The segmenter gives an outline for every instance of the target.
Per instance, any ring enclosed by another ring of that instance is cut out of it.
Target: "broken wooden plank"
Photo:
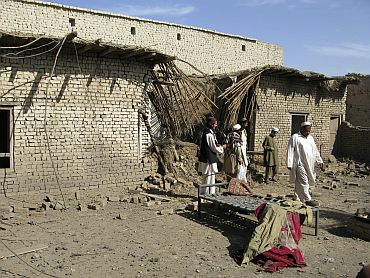
[[[8,226],[13,227],[13,225],[9,223],[4,222],[6,221],[0,220],[0,223]]]
[[[13,251],[8,250],[0,252],[0,259],[3,259],[13,257],[24,254],[39,251],[48,248],[48,246],[44,245],[40,245],[38,246],[24,247],[18,250],[11,252]]]
[[[37,241],[37,239],[33,239],[19,238],[0,238],[0,240],[13,241]]]
[[[140,192],[140,194],[146,196],[151,197],[155,199],[159,199],[165,201],[172,201],[172,199],[160,196],[155,194],[151,194],[142,192]]]
[[[172,82],[166,81],[157,80],[153,80],[152,83],[155,84],[170,86],[174,86],[176,85]]]

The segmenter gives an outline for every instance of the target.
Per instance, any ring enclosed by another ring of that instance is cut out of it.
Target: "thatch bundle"
[[[246,76],[242,78],[224,91],[219,97],[219,98],[223,99],[226,106],[227,107],[225,116],[223,120],[223,127],[229,127],[233,125],[237,122],[240,115],[246,116],[250,116],[256,100],[256,91],[258,88],[261,74],[263,73],[265,69],[259,69],[248,72]],[[245,111],[241,111],[242,108]],[[241,105],[244,103],[246,105]]]
[[[210,113],[215,105],[210,97],[212,89],[211,83],[203,82],[198,81],[189,77],[185,74],[172,62],[158,64],[158,70],[152,72],[152,83],[154,90],[148,95],[155,108],[158,119],[168,135],[172,137],[177,137],[188,134],[194,131],[194,126],[202,121],[205,114]]]

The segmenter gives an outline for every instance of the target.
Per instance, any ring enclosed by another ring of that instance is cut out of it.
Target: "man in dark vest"
[[[223,152],[224,146],[219,145],[216,138],[215,131],[217,124],[217,119],[214,117],[207,118],[206,127],[203,131],[200,144],[200,150],[198,159],[199,161],[198,171],[202,173],[204,180],[203,182],[206,184],[215,184],[215,175],[218,171],[217,164],[217,154],[222,154]],[[215,194],[215,187],[208,187],[206,192],[201,192],[201,194]]]

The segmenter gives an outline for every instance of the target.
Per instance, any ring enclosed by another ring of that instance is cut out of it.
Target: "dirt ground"
[[[80,190],[76,197],[76,189],[64,190],[63,195],[67,210],[52,209],[44,210],[38,208],[28,211],[19,209],[4,216],[0,226],[0,277],[229,277],[354,277],[364,264],[370,263],[370,242],[359,238],[357,234],[352,231],[350,221],[357,208],[369,207],[370,185],[370,177],[342,176],[335,178],[335,189],[326,189],[325,185],[332,184],[333,178],[321,173],[313,195],[321,202],[319,236],[313,236],[313,227],[303,226],[303,237],[301,245],[307,265],[300,271],[296,268],[290,268],[271,274],[257,271],[257,266],[252,263],[245,267],[240,267],[233,259],[234,252],[245,248],[256,225],[256,220],[253,215],[245,216],[220,210],[209,204],[202,220],[198,219],[196,211],[185,210],[186,205],[195,201],[196,188],[192,188],[173,196],[165,196],[169,201],[158,198],[148,203],[129,203],[144,197],[137,192],[116,188]],[[54,203],[63,199],[59,192],[52,193],[32,193],[25,195],[15,195],[7,198],[2,197],[0,201],[3,206],[10,205],[20,208],[26,204],[42,204],[47,194]],[[287,181],[287,176],[282,175],[277,183],[266,184],[254,183],[254,191],[261,194],[290,195],[292,190]],[[16,256],[10,255],[26,249],[31,250],[39,248],[43,249]],[[86,209],[85,204],[100,204],[100,210]],[[83,207],[82,211],[77,210],[79,202]],[[174,214],[169,210],[164,209],[174,209]],[[163,216],[157,213],[162,210]]]

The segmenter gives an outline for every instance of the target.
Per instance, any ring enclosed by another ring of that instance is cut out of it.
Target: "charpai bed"
[[[281,205],[285,200],[253,194],[244,196],[228,195],[221,194],[221,189],[227,187],[229,183],[217,183],[212,185],[206,184],[198,184],[198,217],[201,218],[202,212],[202,200],[204,200],[221,206],[230,210],[242,213],[249,214],[254,213],[257,207],[263,203],[272,203],[276,204]],[[315,219],[314,223],[315,235],[316,237],[318,234],[319,220],[319,207],[310,207],[313,213]],[[206,191],[206,188],[216,186],[216,194],[212,195],[201,193]]]

